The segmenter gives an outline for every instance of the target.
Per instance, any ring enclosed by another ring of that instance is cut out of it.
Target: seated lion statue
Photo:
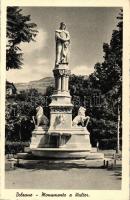
[[[46,127],[49,123],[49,122],[48,118],[44,115],[44,113],[43,109],[41,105],[38,105],[36,108],[36,116],[35,117],[33,116],[32,115],[34,123],[36,127],[39,127],[41,125],[45,125]]]

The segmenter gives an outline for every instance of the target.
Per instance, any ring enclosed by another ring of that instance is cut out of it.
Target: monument
[[[85,115],[86,108],[80,107],[77,115],[72,121],[72,113],[73,105],[71,102],[71,97],[69,91],[69,77],[71,73],[69,67],[70,41],[70,35],[66,28],[66,24],[62,22],[59,29],[55,31],[56,49],[56,54],[55,65],[53,71],[54,76],[55,80],[55,90],[52,96],[52,101],[49,106],[50,108],[50,119],[49,124],[46,117],[41,125],[39,121],[41,120],[43,113],[43,109],[40,107],[37,108],[37,125],[32,133],[32,137],[30,147],[30,149],[33,155],[41,157],[60,158],[80,158],[87,157],[89,158],[91,153],[90,134],[87,129],[87,125],[89,122],[90,117]],[[38,114],[39,111],[39,116]]]

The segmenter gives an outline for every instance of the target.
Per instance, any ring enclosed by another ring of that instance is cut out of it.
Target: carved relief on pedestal
[[[58,128],[62,128],[63,124],[64,126],[65,119],[65,115],[63,114],[57,114],[56,119],[55,117],[55,121],[53,125],[53,126],[55,130],[58,126]]]
[[[72,107],[67,107],[69,106],[64,107],[66,106],[63,107],[59,106],[61,107],[58,106],[54,106],[56,107],[51,107],[51,112],[55,112],[64,113],[71,113],[72,111]]]

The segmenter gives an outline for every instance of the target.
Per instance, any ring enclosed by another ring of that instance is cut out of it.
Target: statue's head
[[[60,23],[60,28],[61,30],[65,30],[66,28],[66,24],[63,22]]]
[[[85,108],[82,106],[81,105],[78,111],[78,115],[80,115],[85,116],[86,108]]]

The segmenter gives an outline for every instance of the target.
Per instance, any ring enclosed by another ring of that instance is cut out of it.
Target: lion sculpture
[[[87,110],[83,107],[80,107],[78,111],[78,115],[73,119],[72,124],[74,126],[78,126],[81,122],[81,126],[84,127],[86,126],[87,127],[90,117],[89,116],[85,116],[85,112]]]

